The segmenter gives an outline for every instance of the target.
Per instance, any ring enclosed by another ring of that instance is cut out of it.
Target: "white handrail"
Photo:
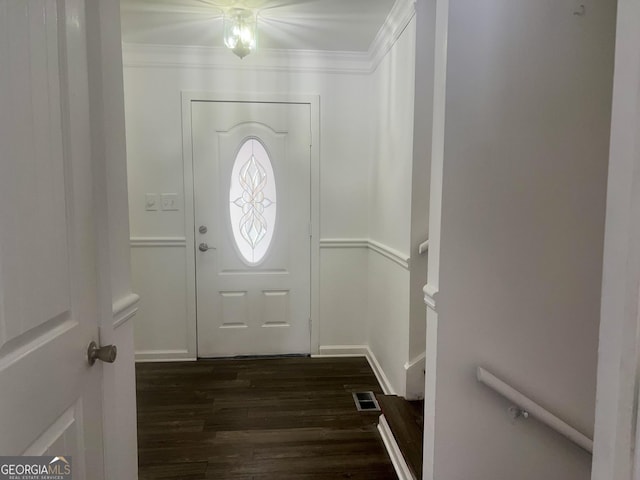
[[[427,240],[419,245],[418,249],[418,253],[421,255],[426,252],[428,251],[429,245],[429,241],[427,238]]]
[[[588,452],[593,454],[593,441],[589,438],[533,401],[492,374],[481,367],[477,367],[477,376],[478,380],[499,393],[525,412],[532,416],[564,436]]]

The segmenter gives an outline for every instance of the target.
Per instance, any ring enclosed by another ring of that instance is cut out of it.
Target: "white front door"
[[[0,455],[51,455],[72,457],[74,479],[103,479],[101,365],[88,366],[87,349],[90,340],[98,340],[97,282],[93,211],[84,2],[80,0],[0,0]]]
[[[310,353],[310,104],[280,103],[193,101],[191,105],[194,178],[198,353],[199,357]]]

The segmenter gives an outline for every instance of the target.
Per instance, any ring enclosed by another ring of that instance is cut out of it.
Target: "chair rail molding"
[[[411,360],[407,362],[406,362],[404,366],[405,370],[409,370],[417,366],[425,364],[424,363],[426,355],[426,351],[425,351],[415,357]]]
[[[320,239],[320,248],[326,249],[330,249],[335,248],[335,249],[344,248],[369,248],[369,240],[365,238],[357,238],[353,239],[347,238],[338,238],[334,239]]]
[[[149,247],[186,247],[186,237],[172,237],[150,236],[143,237],[130,237],[130,245],[132,248]]]
[[[352,248],[366,248],[381,255],[397,264],[406,270],[410,270],[410,256],[395,249],[372,239],[364,238],[357,239],[320,239],[320,249],[337,249],[341,248],[345,249]]]
[[[410,256],[374,240],[370,239],[369,242],[369,249],[385,257],[399,265],[406,270],[409,270],[409,266]]]
[[[424,398],[425,375],[426,365],[426,351],[424,352],[404,364],[406,379],[406,394],[405,396],[407,400],[420,400]]]
[[[419,245],[418,250],[418,254],[422,255],[423,254],[428,253],[429,245],[429,240],[427,239]]]
[[[424,301],[427,306],[428,307],[435,312],[437,312],[437,305],[436,300],[439,290],[432,285],[428,284],[423,288],[424,296]]]
[[[113,316],[113,325],[114,329],[120,327],[134,316],[138,310],[138,304],[140,299],[139,295],[130,292],[129,294],[113,302],[112,308]]]

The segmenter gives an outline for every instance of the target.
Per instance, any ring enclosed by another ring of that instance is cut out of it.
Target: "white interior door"
[[[194,179],[197,300],[198,357],[242,355],[310,353],[310,104],[194,101],[192,105],[192,136]]]
[[[103,479],[101,387],[102,370],[100,364],[90,367],[87,361],[87,346],[98,334],[97,291],[93,211],[84,2],[80,0],[0,0],[0,455],[43,455],[72,456],[74,479]]]

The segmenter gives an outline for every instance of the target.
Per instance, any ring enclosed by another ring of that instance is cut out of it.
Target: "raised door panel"
[[[101,367],[89,368],[86,358],[88,342],[97,339],[97,276],[93,215],[91,154],[84,3],[80,0],[0,0],[0,214],[0,455],[39,454],[72,455],[76,465],[75,478],[87,478],[85,467],[92,470],[91,478],[102,479],[101,392]]]
[[[283,104],[228,102],[192,102],[192,132],[195,191],[196,244],[205,243],[211,247],[207,252],[196,250],[198,341],[198,356],[292,353],[308,353],[310,349],[310,231],[310,108],[308,104]],[[199,226],[207,227],[201,233]]]

